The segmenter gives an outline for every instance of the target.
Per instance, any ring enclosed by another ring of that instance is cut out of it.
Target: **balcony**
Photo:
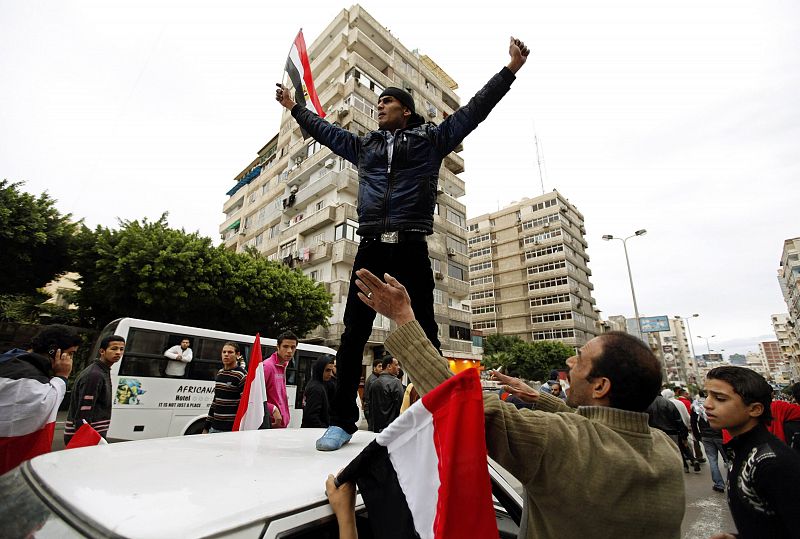
[[[351,30],[348,36],[347,51],[360,55],[379,71],[382,72],[393,63],[390,56],[362,31],[357,29]]]
[[[454,174],[459,174],[464,172],[464,159],[459,155],[453,152],[452,152],[446,156],[443,163],[448,170]]]
[[[330,206],[310,215],[297,223],[296,233],[302,235],[308,235],[334,223],[336,218],[336,206]]]
[[[358,196],[358,179],[357,174],[352,168],[346,168],[339,172],[336,179],[336,188],[337,192],[351,194],[349,195]]]
[[[303,260],[304,249],[300,249],[301,256],[300,267],[305,268],[331,259],[333,248],[332,243],[325,243],[309,248],[309,260]],[[326,286],[326,291],[330,293],[330,283],[322,283]]]
[[[358,244],[350,240],[344,239],[333,242],[333,251],[331,259],[333,264],[343,263],[351,266],[353,265],[358,247]]]
[[[332,169],[336,160],[331,155],[331,163],[325,162],[323,172],[310,183],[301,188],[295,195],[295,201],[294,205],[298,207],[303,208],[310,202],[318,199],[322,196],[332,191],[335,187],[335,174]]]
[[[449,306],[447,315],[450,320],[458,322],[466,323],[470,323],[472,317],[471,312],[456,308],[450,307]]]
[[[325,166],[326,161],[335,156],[326,148],[322,148],[309,157],[304,158],[305,153],[299,154],[293,158],[297,163],[296,159],[302,159],[299,164],[289,174],[287,184],[291,186],[295,185],[299,185],[310,178],[311,174],[319,168],[317,167]],[[308,143],[303,143],[303,151],[307,152],[307,148]],[[292,151],[296,151],[295,146]]]
[[[472,353],[472,341],[465,341],[453,339],[448,339],[443,339],[442,348],[448,350],[456,352],[461,352]]]
[[[469,294],[470,287],[468,282],[464,281],[451,277],[447,276],[446,279],[446,286],[448,290],[453,297],[464,298]]]
[[[439,188],[448,194],[455,198],[457,198],[465,195],[465,184],[463,180],[457,176],[446,166],[441,166],[439,173]]]

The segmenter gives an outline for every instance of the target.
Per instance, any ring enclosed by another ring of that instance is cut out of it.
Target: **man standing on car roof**
[[[518,71],[526,62],[529,51],[522,41],[512,37],[509,46],[510,62],[483,87],[469,102],[437,125],[425,121],[415,110],[414,97],[403,88],[387,87],[379,96],[377,107],[378,129],[361,137],[326,122],[302,106],[296,104],[287,88],[279,84],[275,99],[288,110],[303,129],[338,155],[358,166],[359,183],[358,214],[360,243],[355,259],[343,321],[345,327],[337,355],[338,387],[331,412],[331,425],[316,443],[317,449],[323,451],[337,450],[351,439],[359,417],[356,396],[361,375],[363,350],[371,332],[375,313],[358,301],[355,272],[364,267],[379,275],[391,270],[404,283],[410,295],[413,308],[425,333],[438,350],[440,345],[433,307],[434,282],[425,237],[433,233],[433,215],[436,202],[438,177],[442,162],[486,117],[508,91]]]

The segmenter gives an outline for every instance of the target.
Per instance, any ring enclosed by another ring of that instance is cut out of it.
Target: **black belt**
[[[375,236],[367,236],[362,239],[369,240],[378,241],[382,243],[393,243],[408,242],[425,241],[427,234],[423,232],[401,231],[396,231],[392,232],[388,232]]]

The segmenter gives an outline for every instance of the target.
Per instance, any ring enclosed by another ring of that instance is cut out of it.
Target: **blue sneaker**
[[[327,428],[322,437],[316,441],[316,449],[319,451],[334,451],[339,449],[351,440],[352,436],[341,428],[336,426],[332,426]]]

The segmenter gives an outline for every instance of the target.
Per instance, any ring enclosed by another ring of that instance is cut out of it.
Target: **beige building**
[[[592,293],[583,215],[562,195],[555,190],[548,194],[514,203],[499,211],[469,219],[469,254],[470,304],[472,315],[472,328],[490,334],[516,335],[526,341],[543,340],[558,340],[570,346],[579,347],[598,334],[598,318]]]
[[[357,214],[358,180],[355,166],[333,154],[330,150],[311,139],[303,139],[299,127],[288,111],[284,111],[277,133],[238,176],[223,209],[225,220],[219,227],[225,247],[239,251],[252,247],[270,258],[297,269],[324,285],[333,298],[333,315],[328,329],[319,328],[305,337],[330,346],[337,346],[343,329],[342,321],[350,278],[359,239]],[[308,48],[317,91],[328,121],[360,135],[377,128],[376,105],[379,94],[388,86],[403,87],[413,95],[417,112],[437,124],[460,106],[456,83],[431,59],[407,48],[358,4],[340,12]],[[432,270],[436,276],[435,309],[444,355],[453,360],[475,360],[470,332],[466,209],[458,200],[465,192],[464,181],[457,175],[465,169],[460,147],[445,158],[440,175],[433,235],[428,240]],[[377,316],[365,355],[365,361],[382,352],[382,345],[390,328],[389,321]]]
[[[778,271],[778,280],[788,310],[787,317],[783,328],[786,332],[785,343],[782,347],[783,356],[787,360],[793,382],[800,381],[800,237],[785,240],[782,253],[780,267]]]
[[[777,338],[783,360],[792,382],[800,380],[800,353],[800,346],[798,343],[794,326],[791,322],[788,313],[779,313],[771,316],[774,331]]]

